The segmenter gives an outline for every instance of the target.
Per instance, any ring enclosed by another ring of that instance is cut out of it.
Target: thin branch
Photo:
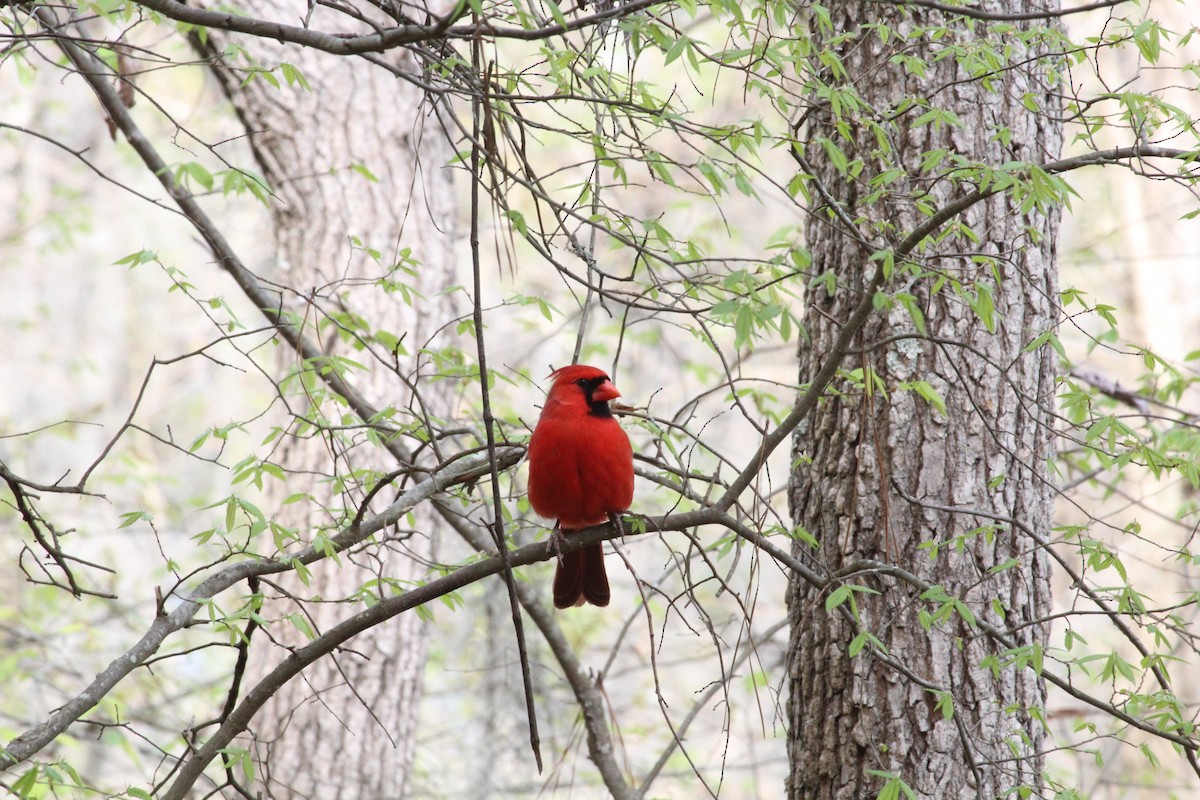
[[[6,129],[13,130],[43,141],[66,152],[77,159],[103,180],[169,213],[180,214],[179,210],[170,207],[160,201],[139,192],[131,186],[110,176],[85,157],[86,149],[76,150],[57,140],[47,135],[31,129],[0,121],[0,129]]]
[[[504,572],[524,689],[530,744],[539,774],[543,768],[532,678],[522,618],[504,530],[504,519],[496,453],[495,422],[491,405],[482,302],[482,273],[479,235],[481,164],[480,132],[484,110],[480,104],[488,102],[486,95],[481,99],[477,96],[472,103],[473,142],[471,152],[470,232],[469,236],[473,279],[473,316],[483,420],[490,466],[491,493],[493,506],[491,533],[505,567]],[[481,68],[481,43],[477,39],[472,46],[472,62],[477,73]]]
[[[735,671],[755,652],[754,648],[748,647],[735,659],[722,679],[713,683],[694,703],[690,711],[678,725],[674,735],[656,762],[643,778],[635,794],[639,800],[645,796],[677,747],[681,746],[681,740],[690,725],[717,692],[726,688],[733,679]],[[788,625],[788,619],[783,619],[756,638],[760,641],[771,639],[779,631]]]
[[[997,12],[982,10],[966,6],[951,5],[927,0],[874,0],[877,4],[904,7],[917,7],[940,11],[947,14],[985,21],[1004,21],[1008,22],[1036,20],[1048,20],[1105,8],[1110,8],[1130,2],[1130,0],[1102,0],[1078,7],[1031,12]]]

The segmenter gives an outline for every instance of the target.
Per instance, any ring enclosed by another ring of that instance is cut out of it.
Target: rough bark
[[[378,348],[374,358],[326,331],[319,337],[328,350],[368,366],[349,380],[376,408],[397,407],[396,424],[421,418],[408,383],[417,384],[423,368],[416,360],[436,321],[452,318],[451,299],[440,292],[454,282],[453,243],[455,204],[447,162],[452,154],[438,120],[418,89],[362,59],[336,57],[303,48],[281,48],[272,43],[239,37],[238,42],[262,67],[273,68],[284,60],[300,69],[312,89],[276,88],[261,78],[239,87],[242,74],[217,70],[250,136],[256,157],[277,198],[273,205],[277,266],[270,278],[285,286],[284,304],[312,324],[325,312],[343,311],[362,316],[370,327],[402,336],[403,348],[392,355]],[[398,798],[404,794],[414,756],[416,716],[427,643],[425,627],[416,613],[406,615],[355,640],[352,649],[316,663],[278,693],[260,714],[252,733],[262,791],[271,798],[359,797]],[[355,613],[359,588],[377,579],[405,582],[423,577],[437,523],[432,511],[417,512],[412,532],[396,531],[385,541],[315,568],[309,587],[293,577],[267,594],[264,616],[275,621],[295,612],[305,616],[317,632]],[[360,434],[326,433],[292,439],[282,448],[280,461],[289,477],[279,497],[307,491],[313,500],[282,506],[276,518],[305,536],[355,510],[365,491],[352,480],[338,493],[330,477],[368,468],[387,473],[398,466],[379,445]],[[305,639],[287,622],[279,622],[251,648],[250,678],[265,672]],[[247,10],[257,16],[286,21],[304,17],[309,8],[282,0],[255,0]],[[446,405],[435,384],[419,386],[425,411],[440,416]],[[414,275],[390,270],[405,248],[421,264]],[[376,281],[386,277],[409,286],[414,300],[410,307],[401,291],[385,291]],[[394,52],[381,56],[410,71],[419,71],[409,54]],[[287,397],[293,412],[305,412],[306,396],[295,388]],[[295,354],[284,352],[281,367],[284,373],[301,367]],[[317,9],[313,25],[329,25],[322,9]],[[344,17],[329,27],[350,30]],[[392,493],[386,490],[378,502],[386,505]],[[213,31],[216,48],[227,43]],[[377,181],[353,167],[364,166]],[[328,404],[325,413],[341,414]]]
[[[840,379],[795,436],[791,500],[794,521],[819,540],[817,550],[798,542],[793,552],[833,570],[862,557],[893,563],[965,602],[974,613],[1011,633],[1021,646],[1044,641],[1042,619],[1049,609],[1048,563],[1029,531],[1045,535],[1051,522],[1052,492],[1046,477],[1056,360],[1049,346],[1025,352],[1026,346],[1055,321],[1055,210],[1022,212],[1004,193],[971,207],[961,218],[979,237],[979,242],[952,234],[915,255],[923,275],[898,273],[886,290],[910,292],[923,312],[929,336],[875,344],[917,328],[901,305],[871,316],[843,368],[874,370],[888,391],[867,393]],[[1010,665],[993,672],[980,662],[1002,648],[954,613],[924,629],[919,612],[936,613],[942,603],[922,599],[915,587],[875,573],[847,579],[881,593],[855,597],[861,623],[909,675],[864,651],[852,659],[847,648],[859,629],[842,614],[824,609],[828,594],[794,578],[789,588],[789,798],[854,800],[876,796],[886,779],[869,770],[897,775],[921,797],[994,798],[1017,786],[1041,787],[1044,685],[1033,670]],[[888,131],[892,153],[881,157],[875,132],[862,125],[851,128],[849,142],[840,136],[826,107],[811,113],[805,139],[827,136],[867,166],[856,180],[840,175],[815,143],[808,146],[817,181],[846,215],[815,209],[805,229],[817,275],[829,269],[837,276],[837,291],[810,290],[805,323],[811,338],[800,347],[800,381],[809,380],[876,267],[867,248],[848,235],[843,220],[860,219],[859,231],[871,239],[896,242],[925,218],[910,201],[922,192],[937,208],[972,188],[933,178],[947,166],[922,171],[922,154],[938,148],[990,166],[1017,160],[1040,162],[1057,157],[1061,136],[1058,123],[1021,105],[1026,92],[1043,108],[1054,109],[1053,94],[1013,35],[1000,40],[1017,48],[990,91],[962,71],[953,57],[934,62],[932,54],[988,33],[988,25],[953,23],[946,38],[896,36],[922,24],[945,22],[940,13],[869,2],[830,5],[835,32],[852,34],[832,45],[872,116]],[[969,293],[976,281],[991,288],[996,306],[994,333],[951,285],[930,291],[938,275],[959,281]],[[914,94],[958,115],[962,126],[914,125],[920,109],[891,117],[901,99]],[[867,181],[893,164],[909,175],[886,199],[867,205]],[[926,380],[945,397],[945,416],[902,383]],[[891,57],[901,51],[927,60],[929,74],[918,79]],[[1046,6],[990,2],[971,7],[1013,12]],[[953,716],[944,718],[936,690],[953,697]],[[877,22],[894,29],[888,41],[861,25]],[[992,136],[1000,125],[1011,130],[1011,146]],[[991,571],[1012,559],[1011,569]]]

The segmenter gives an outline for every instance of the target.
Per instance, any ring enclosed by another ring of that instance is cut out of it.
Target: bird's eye
[[[586,388],[588,383],[587,379],[581,378],[576,381],[576,384],[582,388]]]

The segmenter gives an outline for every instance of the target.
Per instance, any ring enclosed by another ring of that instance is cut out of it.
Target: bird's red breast
[[[529,500],[536,514],[556,520],[562,530],[576,530],[607,521],[609,514],[626,511],[632,502],[634,482],[632,451],[629,439],[609,409],[609,401],[621,395],[603,370],[583,365],[572,365],[552,372],[553,383],[529,444]],[[554,584],[555,605],[562,608],[587,602],[602,606],[609,604],[609,591],[601,546],[597,544],[564,555],[559,563]]]
[[[608,513],[626,511],[632,502],[634,481],[631,442],[608,408],[608,401],[621,396],[603,370],[583,365],[574,365],[552,372],[554,381],[529,444],[529,500],[534,510],[543,517],[557,519],[563,529],[578,529],[606,521]]]

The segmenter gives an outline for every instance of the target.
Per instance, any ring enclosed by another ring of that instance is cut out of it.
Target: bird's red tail
[[[558,563],[553,586],[555,606],[560,609],[589,603],[601,607],[608,606],[610,599],[610,591],[604,561],[602,544],[594,544],[563,555]]]

